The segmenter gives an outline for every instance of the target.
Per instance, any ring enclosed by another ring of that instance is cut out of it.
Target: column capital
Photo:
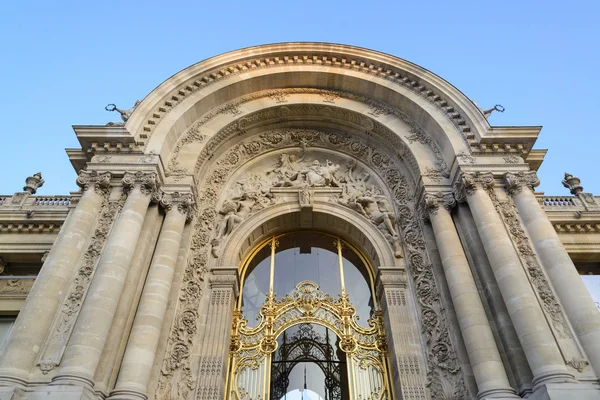
[[[456,200],[453,193],[449,192],[438,192],[432,194],[426,193],[423,199],[422,208],[424,212],[424,217],[428,218],[432,215],[436,215],[441,207],[449,212],[456,204]]]
[[[134,187],[139,187],[142,193],[147,196],[151,196],[153,202],[159,202],[162,196],[162,192],[160,190],[160,183],[158,176],[155,172],[147,172],[137,171],[135,172],[125,172],[122,180],[125,194],[129,194]]]
[[[466,201],[467,196],[473,195],[477,190],[480,184],[485,190],[493,187],[495,183],[493,175],[491,172],[460,172],[454,186],[454,194],[457,201],[462,202]]]
[[[381,293],[383,289],[388,288],[406,288],[408,285],[408,280],[406,270],[402,268],[394,267],[382,267],[380,266],[377,270],[377,275],[375,284],[377,293]]]
[[[100,173],[96,171],[81,170],[76,180],[76,184],[82,189],[82,193],[90,189],[94,190],[94,192],[102,196],[107,196],[110,194],[111,186],[111,179],[112,175],[108,172]]]
[[[165,209],[166,212],[171,212],[172,210],[176,210],[183,215],[185,215],[188,222],[192,220],[196,212],[195,202],[194,197],[192,193],[168,192],[167,193],[163,193],[160,202],[161,206]]]
[[[506,185],[506,189],[509,194],[512,195],[519,193],[523,187],[527,187],[531,190],[540,184],[540,182],[535,171],[520,171],[515,173],[509,172],[504,173],[504,180]]]
[[[226,268],[221,267],[219,268],[213,268],[211,271],[211,275],[209,279],[210,287],[213,288],[231,288],[234,292],[237,297],[239,286],[239,282],[238,275],[236,267]]]

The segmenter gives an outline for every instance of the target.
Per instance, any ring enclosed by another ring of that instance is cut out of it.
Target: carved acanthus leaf
[[[522,188],[526,187],[532,190],[540,184],[540,182],[535,171],[519,171],[521,172],[514,173],[508,172],[504,174],[504,178],[507,192],[511,195],[521,192]]]
[[[478,188],[478,185],[482,185],[485,190],[494,186],[494,178],[491,172],[482,173],[482,172],[469,173],[465,172],[461,172],[457,180],[454,185],[454,194],[457,201],[462,202],[466,201],[467,196],[473,195]]]
[[[110,192],[111,188],[111,183],[110,181],[112,176],[109,172],[101,173],[97,171],[93,170],[94,171],[81,170],[76,180],[77,185],[82,188],[83,191],[90,189],[103,196],[107,196]]]
[[[151,196],[153,202],[159,202],[162,195],[160,188],[160,183],[157,174],[153,172],[148,173],[140,171],[134,172],[126,172],[122,180],[124,188],[124,192],[127,194],[131,192],[135,187],[139,187],[141,193],[147,196]]]
[[[167,212],[174,210],[176,210],[180,213],[186,216],[186,221],[191,221],[193,218],[196,212],[194,196],[190,193],[172,192],[174,193],[163,193],[161,198],[160,203]]]
[[[438,192],[434,194],[426,194],[423,202],[423,206],[425,213],[425,218],[428,215],[436,215],[440,207],[441,207],[449,211],[456,205],[456,201],[452,193]]]

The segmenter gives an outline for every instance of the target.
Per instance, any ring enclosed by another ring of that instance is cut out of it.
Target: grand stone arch
[[[599,399],[597,386],[600,369],[600,322],[572,264],[533,193],[541,152],[532,149],[539,128],[490,126],[483,111],[449,83],[421,67],[389,55],[350,46],[313,43],[287,43],[242,49],[206,60],[173,75],[130,110],[119,110],[124,122],[92,127],[74,127],[82,148],[68,150],[82,191],[47,259],[0,356],[0,394],[6,398],[23,399],[232,399],[232,360],[240,359],[240,268],[257,244],[286,232],[310,230],[331,234],[360,250],[374,270],[373,331],[350,330],[350,304],[315,289],[314,283],[302,283],[291,296],[277,299],[271,289],[265,311],[271,319],[262,324],[269,333],[275,309],[293,308],[307,321],[317,321],[316,312],[338,312],[331,318],[347,328],[335,332],[347,343],[364,343],[362,350],[386,365],[381,380],[389,383],[388,391],[374,390],[370,397],[404,399],[565,398],[566,393]],[[290,299],[302,298],[317,307],[304,308]],[[264,336],[255,349],[272,349]],[[237,390],[238,398],[258,399]],[[356,358],[356,368],[369,364]]]

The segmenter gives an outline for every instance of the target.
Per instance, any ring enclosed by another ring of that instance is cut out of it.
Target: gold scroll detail
[[[334,297],[322,292],[316,283],[309,281],[299,282],[293,291],[282,298],[277,298],[273,293],[269,293],[259,313],[259,321],[256,327],[249,328],[246,320],[239,309],[234,311],[226,396],[226,400],[269,400],[271,361],[272,353],[277,350],[277,337],[289,327],[300,324],[317,324],[328,328],[340,338],[340,348],[346,353],[350,395],[350,399],[375,400],[386,400],[391,399],[389,376],[388,351],[383,322],[383,313],[379,310],[375,311],[368,322],[369,328],[363,328],[357,322],[356,308],[350,303],[347,293]]]

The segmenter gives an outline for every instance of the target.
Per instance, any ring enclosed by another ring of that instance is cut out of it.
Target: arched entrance
[[[317,400],[360,399],[389,399],[391,394],[387,350],[382,312],[378,308],[373,293],[372,271],[366,259],[352,246],[336,236],[313,231],[296,231],[291,233],[269,237],[253,250],[241,267],[242,293],[234,313],[228,374],[227,399],[280,399],[290,393],[290,397],[310,393]],[[298,365],[309,373],[303,375],[303,385],[298,389]],[[276,294],[276,289],[285,290],[291,283],[294,287],[282,295]],[[352,289],[347,291],[346,281]]]

